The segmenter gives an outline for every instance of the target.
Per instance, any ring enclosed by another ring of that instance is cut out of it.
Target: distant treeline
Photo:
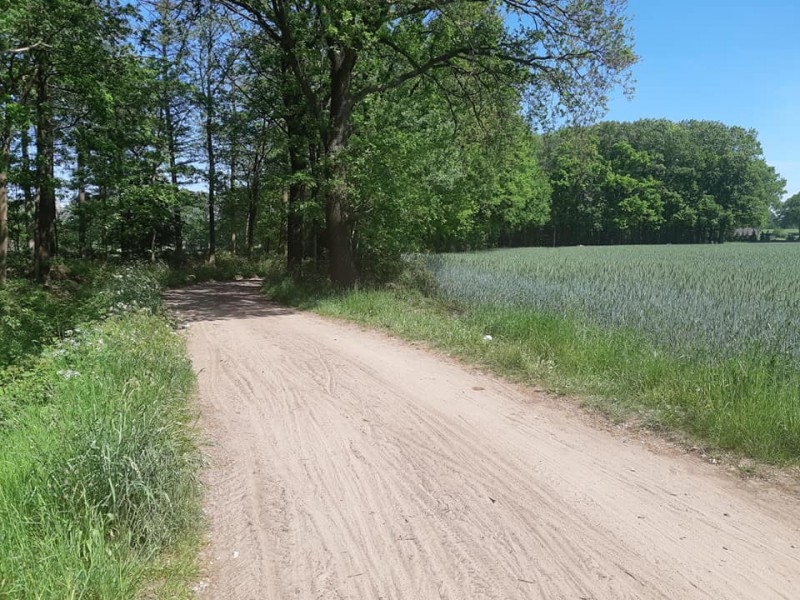
[[[706,243],[725,241],[737,227],[759,227],[766,224],[771,209],[779,205],[785,182],[765,161],[755,131],[711,121],[643,120],[629,123],[606,122],[581,130],[567,129],[545,136],[541,158],[551,184],[550,216],[548,225],[528,242],[542,244]]]

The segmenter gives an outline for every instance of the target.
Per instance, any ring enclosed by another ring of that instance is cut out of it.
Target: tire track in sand
[[[169,293],[169,302],[183,320],[190,322],[189,347],[199,379],[201,423],[210,442],[206,508],[211,527],[208,561],[208,586],[198,595],[218,599],[446,599],[798,598],[800,577],[800,499],[763,483],[741,481],[690,457],[651,451],[588,425],[534,392],[519,389],[383,335],[271,305],[258,294],[258,281],[199,286]]]

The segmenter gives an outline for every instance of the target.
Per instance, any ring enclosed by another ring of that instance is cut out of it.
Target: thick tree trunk
[[[8,170],[10,162],[10,128],[7,127],[0,135],[0,286],[5,285],[7,274],[8,236]]]
[[[347,197],[343,191],[342,186],[334,184],[333,189],[328,192],[326,202],[326,221],[328,236],[328,244],[330,259],[330,279],[335,285],[350,287],[356,283],[358,275],[354,260],[351,241],[352,231],[351,224],[345,212]]]
[[[348,210],[347,183],[346,184],[347,171],[341,155],[347,146],[350,132],[350,119],[354,104],[351,88],[352,75],[356,60],[356,54],[354,50],[346,49],[330,54],[331,76],[331,89],[330,116],[325,147],[326,155],[327,183],[325,210],[330,262],[330,279],[336,286],[351,287],[356,283],[358,277],[352,245],[352,223]]]
[[[41,283],[46,283],[49,278],[52,258],[55,248],[56,194],[54,176],[54,134],[52,118],[50,111],[49,84],[47,70],[46,58],[41,58],[37,70],[37,123],[36,127],[37,167],[36,171],[38,196],[35,243],[34,272],[35,279]]]

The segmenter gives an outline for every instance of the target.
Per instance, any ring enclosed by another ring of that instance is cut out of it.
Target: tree
[[[316,145],[321,149],[324,202],[332,282],[351,286],[358,276],[353,251],[354,218],[350,202],[346,156],[352,131],[354,110],[370,96],[383,94],[406,83],[444,71],[491,86],[519,85],[527,89],[527,105],[541,118],[551,115],[548,99],[557,96],[556,114],[593,112],[604,104],[606,90],[623,79],[634,59],[623,11],[625,0],[560,0],[550,3],[536,1],[474,2],[455,0],[432,3],[409,0],[378,2],[367,0],[317,0],[311,3],[287,0],[222,0],[230,9],[255,23],[284,55],[291,74],[302,94],[306,110],[315,124]],[[506,25],[512,20],[520,26]]]
[[[65,154],[65,148],[58,145],[62,142],[69,142],[70,135],[106,99],[102,76],[112,71],[108,65],[117,58],[128,29],[128,9],[113,0],[102,2],[78,0],[24,0],[3,8],[2,42],[13,41],[12,47],[3,47],[2,60],[15,55],[24,55],[24,69],[9,79],[8,85],[23,82],[23,87],[12,90],[3,90],[3,120],[8,124],[9,111],[24,112],[24,118],[11,128],[4,127],[4,133],[14,134],[16,128],[21,136],[20,148],[26,180],[29,144],[28,133],[30,121],[34,124],[36,153],[35,162],[36,212],[34,274],[39,281],[45,282],[49,275],[51,257],[55,252],[56,189],[55,166],[59,153]],[[26,200],[29,200],[28,184],[25,180]]]
[[[553,188],[553,231],[559,233],[559,243],[593,243],[722,242],[737,227],[760,227],[783,192],[785,183],[765,161],[755,131],[708,121],[688,121],[677,123],[664,120],[644,120],[630,123],[605,122],[588,128],[562,130],[547,136],[543,157],[549,171]]]
[[[783,227],[798,227],[800,230],[800,193],[799,193],[792,196],[780,205],[779,209],[779,213]]]
[[[150,67],[154,72],[156,80],[157,116],[155,127],[159,157],[158,167],[166,172],[170,184],[176,192],[191,170],[191,131],[194,106],[193,99],[194,92],[189,71],[189,60],[191,56],[190,38],[192,33],[191,6],[184,0],[147,0],[142,3],[146,19],[141,35],[140,47],[149,58]],[[172,218],[175,252],[178,258],[183,254],[183,231],[182,206],[174,205]]]
[[[12,164],[12,143],[17,130],[22,130],[27,124],[27,106],[32,84],[31,73],[32,67],[31,54],[41,43],[40,39],[31,43],[22,33],[26,15],[24,8],[6,0],[0,0],[0,11],[3,15],[0,25],[0,286],[5,284],[7,273],[9,194],[10,172]]]

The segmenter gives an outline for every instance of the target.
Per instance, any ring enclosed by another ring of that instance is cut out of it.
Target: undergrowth
[[[23,366],[16,362],[0,373],[0,599],[93,599],[189,596],[184,582],[195,566],[198,515],[197,452],[188,404],[194,380],[183,342],[159,313],[158,269],[151,267],[121,267],[91,279],[92,290],[78,308],[64,309],[87,317],[61,332],[61,338],[44,346],[37,355],[29,352]],[[82,298],[86,290],[74,290],[75,298]]]
[[[210,281],[228,281],[258,277],[264,277],[267,273],[274,272],[278,264],[277,259],[269,257],[259,258],[249,258],[228,253],[219,253],[213,265],[204,259],[194,259],[179,267],[175,267],[164,273],[161,282],[168,287],[177,287]]]
[[[97,320],[112,312],[140,308],[154,310],[160,303],[160,280],[166,278],[167,270],[163,265],[118,265],[81,261],[73,261],[67,264],[59,262],[53,270],[53,276],[47,289],[27,279],[10,279],[4,287],[0,287],[0,368],[10,365],[24,363],[27,358],[35,355],[46,345],[63,336],[79,324]]]

